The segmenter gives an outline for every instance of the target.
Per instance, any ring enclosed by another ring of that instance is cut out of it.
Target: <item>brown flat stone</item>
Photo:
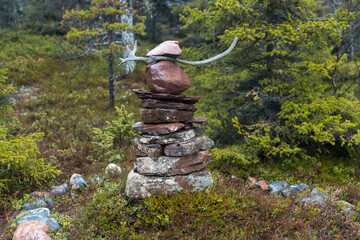
[[[182,54],[182,51],[179,46],[179,42],[177,41],[165,41],[158,46],[156,47],[146,54],[146,57],[157,56],[161,56],[178,57]]]
[[[186,104],[178,102],[172,102],[164,101],[153,99],[144,99],[143,101],[142,99],[140,106],[143,108],[154,108],[169,109],[173,109],[189,111],[193,111],[193,112],[197,111],[197,108],[190,104]]]
[[[184,156],[193,154],[199,151],[200,150],[204,150],[212,148],[214,144],[213,140],[204,136],[200,136],[202,137],[196,137],[186,141],[172,144],[165,146],[164,151],[165,155],[168,156]]]
[[[213,155],[206,151],[202,151],[189,156],[181,157],[171,157],[161,156],[156,160],[149,157],[142,158],[138,158],[136,161],[137,171],[141,174],[145,175],[158,176],[167,176],[182,175],[201,170],[213,159]]]
[[[204,124],[208,122],[208,119],[203,117],[196,117],[198,118],[194,118],[187,121],[184,123],[191,123]]]
[[[133,130],[140,133],[145,133],[153,135],[162,135],[172,133],[177,131],[185,127],[186,126],[182,123],[178,123],[158,124],[146,124],[142,122],[136,122],[132,127]]]
[[[191,87],[191,82],[189,77],[175,62],[167,61],[160,61],[160,62],[147,66],[146,69],[144,78],[147,85],[151,91],[159,93],[179,94],[187,89]]]
[[[203,169],[203,170],[185,175],[180,175],[168,177],[148,176],[142,175],[138,173],[133,170],[128,174],[125,192],[129,198],[144,198],[149,197],[160,194],[170,194],[181,191],[186,191],[195,192],[204,190],[213,187],[213,181],[211,176],[211,172],[207,168]]]
[[[136,137],[133,141],[133,144],[135,148],[136,148],[147,155],[145,156],[147,156],[153,159],[157,159],[161,156],[163,155],[163,147],[159,144],[141,144],[137,138]]]
[[[190,111],[186,111],[170,109],[142,109],[141,114],[141,118],[142,122],[147,123],[169,123],[184,122],[189,120],[193,118],[194,112]]]
[[[135,95],[141,99],[155,99],[168,101],[177,102],[181,102],[186,103],[193,104],[197,103],[200,99],[200,97],[192,96],[186,96],[182,94],[175,95],[171,94],[163,93],[155,93],[150,91],[139,89],[132,89]]]

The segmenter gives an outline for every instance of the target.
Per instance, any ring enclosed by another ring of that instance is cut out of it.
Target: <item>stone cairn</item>
[[[191,86],[190,78],[174,61],[158,61],[157,63],[147,66],[145,74],[145,82],[151,91],[133,89],[134,94],[141,99],[141,121],[133,125],[133,129],[141,134],[133,140],[134,147],[141,152],[136,160],[135,167],[128,175],[126,186],[126,195],[131,198],[145,198],[161,193],[167,194],[179,191],[199,191],[213,187],[213,182],[210,171],[205,167],[214,157],[205,150],[212,148],[214,144],[213,140],[201,135],[201,129],[193,124],[206,124],[207,118],[194,118],[194,114],[197,109],[193,105],[199,101],[200,97],[187,96],[180,94]],[[166,41],[148,53],[146,57],[157,56],[163,56],[175,58],[179,57],[182,53],[177,41]]]

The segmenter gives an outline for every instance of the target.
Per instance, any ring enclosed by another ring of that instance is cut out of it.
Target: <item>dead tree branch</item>
[[[151,64],[157,61],[171,61],[176,62],[182,64],[194,66],[200,65],[207,64],[220,59],[224,57],[230,53],[233,50],[237,43],[238,39],[236,36],[230,47],[224,52],[214,57],[205,60],[199,61],[188,61],[170,57],[162,56],[141,57],[139,57],[135,56],[135,55],[137,48],[137,44],[135,41],[134,48],[135,49],[128,51],[130,52],[128,57],[124,59],[120,58],[121,62],[118,66],[130,61],[142,61],[146,63],[147,64]],[[128,45],[127,48],[129,49]]]

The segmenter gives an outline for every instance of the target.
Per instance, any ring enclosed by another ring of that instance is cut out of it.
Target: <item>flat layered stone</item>
[[[204,136],[199,136],[201,137],[196,137],[192,139],[182,142],[172,144],[165,146],[164,151],[165,155],[168,156],[184,156],[193,154],[201,150],[211,149],[214,145],[214,141],[209,138]]]
[[[169,109],[173,109],[189,111],[193,111],[193,112],[197,111],[197,107],[196,109],[193,105],[179,102],[173,102],[163,101],[155,99],[143,99],[141,102],[140,106],[143,108],[154,108]]]
[[[146,83],[150,90],[158,93],[179,94],[187,89],[191,87],[191,82],[189,77],[175,62],[169,61],[161,61],[154,64],[147,66],[144,77]]]
[[[155,99],[168,101],[175,102],[180,102],[184,103],[193,104],[197,103],[200,99],[200,97],[194,96],[187,96],[180,94],[176,95],[164,93],[157,93],[145,90],[139,89],[132,89],[135,95],[141,99]]]
[[[185,130],[169,134],[156,136],[157,135],[139,135],[136,139],[142,144],[159,144],[163,145],[170,144],[183,141],[189,140],[195,137],[195,131],[192,129],[188,129],[190,130]]]
[[[158,124],[146,124],[142,122],[136,122],[132,127],[133,130],[140,133],[145,133],[153,135],[162,135],[172,133],[177,131],[185,127],[186,126],[182,123],[178,123]]]
[[[169,194],[181,191],[186,191],[195,192],[204,190],[213,187],[213,182],[210,171],[207,169],[203,169],[203,170],[186,175],[182,175],[167,177],[162,177],[148,176],[142,175],[138,173],[133,170],[128,174],[125,192],[128,197],[133,198],[143,198],[150,197],[155,195],[164,193]]]
[[[159,144],[151,144],[145,145],[147,144],[141,144],[137,138],[136,137],[133,141],[133,145],[139,150],[144,153],[149,157],[153,159],[157,159],[161,156],[163,155],[163,147]]]
[[[203,117],[196,117],[198,118],[194,118],[187,121],[184,123],[191,123],[204,124],[208,122],[208,119]]]
[[[141,114],[141,118],[142,122],[147,123],[169,123],[184,122],[189,120],[193,118],[194,112],[190,111],[186,111],[171,109],[142,109]]]
[[[156,47],[146,54],[146,57],[157,56],[167,56],[176,58],[182,55],[182,50],[180,49],[179,42],[177,41],[165,41],[158,46]]]
[[[136,161],[137,171],[141,174],[145,175],[160,176],[170,176],[188,174],[192,172],[198,171],[202,169],[213,159],[213,155],[206,151],[202,151],[192,155],[181,157],[171,157],[161,156],[156,160],[149,157],[142,158],[138,158]]]

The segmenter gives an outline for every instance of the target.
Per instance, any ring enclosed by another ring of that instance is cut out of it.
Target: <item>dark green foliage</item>
[[[28,187],[38,185],[56,177],[61,172],[45,162],[44,158],[38,158],[39,152],[36,142],[40,142],[42,135],[41,133],[37,133],[26,135],[21,134],[13,135],[8,133],[13,129],[9,129],[9,127],[13,126],[11,120],[7,119],[5,114],[12,110],[10,107],[5,105],[6,106],[0,106],[0,201],[3,205],[5,199],[6,201],[7,194],[11,193],[20,188],[26,186]],[[12,89],[10,86],[5,84],[5,71],[0,69],[0,84],[1,88],[0,93],[0,99],[7,96]]]

